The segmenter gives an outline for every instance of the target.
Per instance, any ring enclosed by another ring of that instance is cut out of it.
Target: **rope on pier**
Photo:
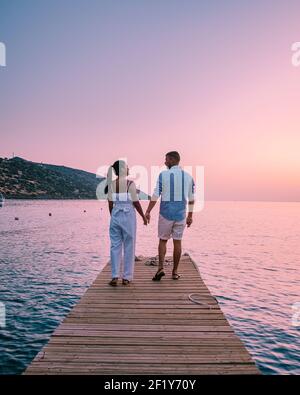
[[[194,298],[198,296],[198,297],[203,298],[203,296],[197,293],[193,293],[188,295],[189,300],[193,302],[194,303],[201,305],[206,308],[209,309],[218,308],[218,302],[216,298],[215,297],[211,295],[211,298],[213,298],[217,304],[217,305],[213,304],[206,303],[202,301],[198,300],[200,299]]]

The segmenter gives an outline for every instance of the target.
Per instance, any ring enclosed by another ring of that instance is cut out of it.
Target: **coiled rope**
[[[203,296],[197,293],[193,293],[188,295],[189,300],[196,304],[198,304],[208,309],[213,309],[218,307],[217,305],[213,304],[206,303],[196,298],[195,299],[195,295],[197,298],[197,296],[203,299]],[[214,299],[217,304],[219,304],[218,303],[217,299],[213,296],[208,297]]]

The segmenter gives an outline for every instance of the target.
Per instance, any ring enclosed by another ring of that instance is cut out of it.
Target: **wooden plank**
[[[143,338],[129,337],[125,338],[107,337],[95,337],[91,336],[87,337],[74,336],[70,337],[60,336],[53,336],[50,340],[49,345],[55,344],[78,345],[143,345],[147,345],[152,344],[153,346],[157,345],[166,344],[166,342],[162,342],[160,338],[145,337]],[[243,346],[241,340],[237,337],[228,339],[223,337],[219,338],[197,338],[193,339],[192,344],[190,338],[185,339],[181,337],[174,337],[171,342],[168,343],[176,346],[193,344],[196,347],[207,345],[211,347],[216,346],[222,346],[226,347],[230,345],[238,345],[239,347]]]
[[[136,263],[134,282],[128,287],[120,285],[114,288],[107,285],[110,278],[110,266],[106,266],[70,313],[53,333],[48,343],[38,354],[26,370],[25,374],[181,374],[259,374],[258,370],[250,355],[227,321],[218,304],[203,281],[195,264],[189,256],[183,256],[179,266],[181,277],[178,281],[171,280],[172,265],[166,265],[166,276],[159,282],[150,281],[158,267],[145,265],[147,258]],[[203,304],[195,304],[188,297],[194,292]]]
[[[149,346],[150,345],[109,345],[105,344],[101,345],[84,345],[80,344],[71,346],[71,345],[66,346],[63,344],[52,344],[47,346],[38,354],[44,357],[44,354],[68,353],[94,353],[96,354],[100,351],[104,353],[136,353],[138,352],[150,354],[177,354],[182,352],[190,354],[203,355],[207,354],[216,355],[249,355],[246,349],[242,349],[237,345],[228,346],[225,348],[222,346],[215,346],[213,347],[205,345],[200,345],[196,348],[190,345],[173,345],[165,344]]]
[[[73,316],[71,317],[67,317],[64,322],[67,323],[82,323],[86,324],[91,323],[98,324],[104,323],[119,324],[145,324],[149,325],[153,324],[153,318],[155,318],[155,322],[160,325],[176,325],[181,326],[186,325],[195,326],[199,325],[203,326],[220,325],[226,325],[227,321],[223,317],[219,316],[205,316],[198,318],[192,319],[191,317],[187,318],[183,321],[178,322],[178,317],[169,318],[167,317],[145,317],[147,316],[137,318],[136,316],[132,317],[103,317],[81,316],[77,317]]]
[[[181,363],[186,363],[195,364],[222,363],[226,364],[233,363],[250,363],[252,358],[248,355],[240,355],[222,354],[218,355],[214,354],[196,355],[189,354],[191,355],[181,355],[180,358]],[[67,363],[71,361],[72,363],[99,362],[99,358],[98,354],[92,353],[53,353],[45,352],[41,357],[37,359],[35,363],[45,363],[42,361],[46,358],[46,364],[51,363]],[[143,355],[142,353],[132,354],[118,354],[118,363],[138,363],[161,364],[168,364],[170,365],[178,363],[174,357],[174,355],[164,354],[151,354]],[[112,363],[116,362],[116,355],[111,353],[107,354],[103,352],[101,354],[101,363]]]
[[[198,325],[194,326],[190,325],[161,325],[154,323],[150,325],[138,324],[121,324],[117,325],[113,324],[108,324],[99,323],[95,324],[89,324],[89,331],[124,331],[132,333],[141,331],[145,333],[146,332],[153,331],[161,333],[161,332],[166,333],[167,331],[182,332],[182,331],[187,332],[222,331],[229,332],[233,332],[233,329],[229,325],[222,326],[217,329],[213,326],[202,326]],[[64,325],[63,330],[70,331],[79,331],[86,330],[86,324],[70,323],[65,322]],[[58,329],[56,333],[60,330]]]
[[[181,364],[174,365],[160,364],[153,365],[140,363],[131,365],[127,363],[123,364],[117,362],[113,364],[90,363],[79,363],[73,364],[69,363],[55,364],[50,363],[44,367],[43,364],[33,362],[30,370],[28,368],[26,374],[80,374],[115,375],[115,374],[126,375],[137,375],[141,374],[152,375],[158,374],[162,375],[207,374],[213,375],[217,374],[228,375],[245,374],[243,375],[258,374],[258,370],[253,363],[249,364]]]

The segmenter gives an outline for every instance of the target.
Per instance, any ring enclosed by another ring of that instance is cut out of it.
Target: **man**
[[[180,156],[177,151],[171,151],[166,154],[165,160],[165,164],[168,170],[162,171],[159,175],[155,189],[145,214],[148,224],[150,221],[150,213],[160,196],[161,198],[158,226],[159,245],[158,249],[159,257],[159,263],[158,270],[152,280],[159,282],[164,275],[164,262],[166,251],[167,241],[172,236],[174,245],[173,256],[173,265],[172,278],[177,281],[180,276],[178,273],[178,267],[182,251],[181,246],[181,242],[185,226],[190,227],[193,221],[194,191],[195,186],[193,178],[179,166]],[[188,201],[188,214],[186,218],[186,209]]]

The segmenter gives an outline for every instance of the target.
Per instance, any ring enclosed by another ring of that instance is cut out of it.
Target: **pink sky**
[[[7,68],[0,68],[0,156],[10,157],[12,153],[32,161],[60,164],[95,172],[99,166],[111,163],[119,157],[127,157],[130,165],[159,165],[163,163],[165,152],[176,149],[181,153],[183,165],[205,165],[205,198],[215,200],[277,200],[300,201],[300,125],[299,114],[300,92],[300,69],[291,65],[291,43],[300,40],[299,22],[300,4],[292,0],[288,8],[285,1],[256,1],[243,7],[232,0],[221,6],[218,1],[205,5],[195,1],[173,2],[116,3],[91,1],[88,5],[82,1],[77,0],[72,8],[70,2],[49,1],[39,5],[30,1],[17,7],[10,6],[8,2],[0,7],[0,40],[7,45]]]

